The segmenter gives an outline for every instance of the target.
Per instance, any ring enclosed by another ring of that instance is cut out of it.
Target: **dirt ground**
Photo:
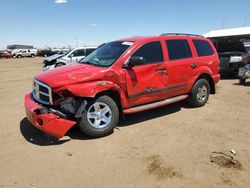
[[[201,108],[191,108],[183,102],[144,112],[127,116],[125,120],[121,122],[119,126],[112,135],[97,139],[90,139],[81,134],[77,128],[71,129],[66,136],[58,141],[52,139],[30,125],[25,117],[24,106],[24,94],[31,91],[32,80],[34,75],[40,71],[42,66],[42,58],[28,59],[0,59],[0,66],[0,178],[0,188],[13,187],[25,188],[30,187],[58,187],[62,188],[77,187],[132,187],[169,187],[197,188],[216,187],[231,187],[235,188],[242,187],[248,188],[250,183],[250,79],[246,86],[238,86],[238,80],[231,79],[221,80],[218,86],[216,95],[211,95],[207,105]],[[240,163],[240,168],[233,168],[234,162],[224,166],[225,162],[216,163],[210,160],[213,152],[222,152],[226,153],[233,148],[236,152],[235,161]]]

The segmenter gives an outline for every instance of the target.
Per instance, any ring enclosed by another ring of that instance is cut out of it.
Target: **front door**
[[[129,101],[129,106],[135,106],[159,100],[165,98],[166,91],[163,90],[166,88],[167,82],[167,72],[163,57],[162,49],[160,41],[147,43],[141,46],[132,56],[136,56],[143,57],[146,63],[139,65],[126,69],[126,76],[127,90]]]

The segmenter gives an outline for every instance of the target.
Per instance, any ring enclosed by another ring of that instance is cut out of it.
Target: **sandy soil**
[[[238,85],[238,80],[221,80],[218,86],[217,94],[211,96],[206,106],[201,108],[190,108],[183,102],[153,110],[128,116],[115,131],[112,135],[98,139],[89,139],[80,133],[77,128],[72,129],[67,136],[56,142],[30,125],[25,116],[23,104],[24,94],[30,91],[33,75],[41,70],[42,59],[37,58],[33,59],[18,59],[0,60],[0,169],[0,188],[11,187],[19,187],[23,188],[32,187],[58,187],[62,188],[75,187],[176,187],[190,187],[194,188],[207,187],[250,187],[250,82],[245,86]],[[227,152],[233,148],[236,152],[235,160],[240,163],[240,168],[234,168],[230,165],[225,165],[225,160],[219,163],[211,162],[212,152]]]

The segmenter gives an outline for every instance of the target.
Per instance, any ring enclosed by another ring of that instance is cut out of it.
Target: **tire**
[[[31,58],[34,58],[35,57],[33,53],[31,56]]]
[[[54,66],[56,67],[60,67],[66,65],[63,63],[59,63]]]
[[[117,105],[115,101],[110,97],[106,95],[104,95],[99,97],[88,102],[85,108],[86,110],[83,114],[82,118],[79,120],[78,125],[80,129],[84,134],[88,136],[97,138],[98,137],[102,137],[111,134],[118,123],[119,119],[119,110]]]
[[[200,79],[196,81],[192,88],[191,93],[190,91],[188,102],[191,106],[196,107],[200,107],[205,105],[209,98],[210,91],[210,87],[209,82],[205,79]]]
[[[18,55],[17,58],[21,58],[21,55]]]
[[[244,78],[240,78],[239,80],[239,84],[244,85],[246,81],[246,79]]]

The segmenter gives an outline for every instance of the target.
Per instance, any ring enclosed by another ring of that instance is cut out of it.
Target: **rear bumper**
[[[31,94],[27,94],[26,96],[25,94],[25,109],[28,120],[32,123],[32,125],[49,135],[59,138],[63,137],[66,133],[72,126],[76,124],[76,122],[70,120],[64,119],[57,115],[50,113],[44,114],[40,114],[38,113],[39,109],[43,108],[43,106],[42,106],[37,103],[31,98]]]

